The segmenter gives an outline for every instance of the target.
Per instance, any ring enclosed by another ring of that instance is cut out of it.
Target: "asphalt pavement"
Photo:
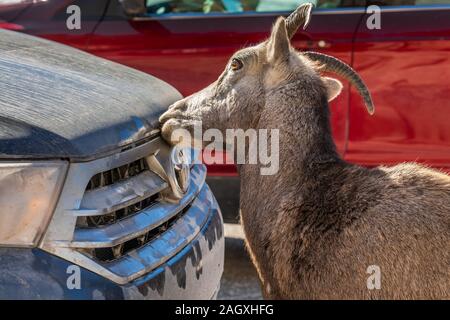
[[[239,224],[231,224],[225,223],[225,261],[223,277],[222,277],[220,290],[218,294],[218,299],[223,300],[237,300],[258,299],[262,299],[260,285],[256,271],[252,264],[244,244],[244,238],[242,229]]]

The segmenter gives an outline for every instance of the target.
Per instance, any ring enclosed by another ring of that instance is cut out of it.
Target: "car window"
[[[368,0],[368,4],[374,5],[385,6],[413,6],[418,5],[416,6],[429,5],[435,5],[450,4],[450,0]]]
[[[365,1],[359,0],[146,0],[147,13],[161,15],[171,13],[201,13],[205,14],[212,13],[229,13],[252,12],[266,12],[291,11],[298,7],[301,3],[313,2],[317,8],[333,8],[359,6],[364,6]]]

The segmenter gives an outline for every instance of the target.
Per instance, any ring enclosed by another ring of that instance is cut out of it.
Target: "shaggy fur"
[[[340,92],[341,86],[337,80],[321,77],[313,63],[291,48],[286,32],[285,21],[281,17],[274,27],[270,39],[262,44],[238,52],[232,57],[240,59],[244,65],[241,70],[231,70],[229,65],[216,82],[204,90],[178,102],[161,117],[163,136],[170,142],[170,133],[178,127],[189,128],[194,121],[202,120],[204,129],[211,128],[259,128],[280,130],[280,170],[276,175],[260,176],[259,165],[242,165],[238,168],[241,179],[241,194],[240,213],[249,252],[258,271],[266,298],[295,299],[450,299],[450,176],[415,164],[403,164],[393,167],[364,168],[346,162],[339,158],[331,134],[328,103]],[[366,268],[371,265],[378,265],[381,269],[381,290],[368,290]]]

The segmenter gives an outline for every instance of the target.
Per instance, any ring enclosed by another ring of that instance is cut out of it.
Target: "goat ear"
[[[323,81],[327,90],[327,94],[328,100],[329,102],[333,100],[339,95],[342,90],[343,86],[341,82],[340,81],[333,78],[326,77],[322,77],[322,81]]]
[[[284,60],[288,57],[290,49],[290,41],[287,34],[285,18],[283,17],[279,17],[272,29],[271,35],[267,47],[267,57],[269,62],[276,62]]]

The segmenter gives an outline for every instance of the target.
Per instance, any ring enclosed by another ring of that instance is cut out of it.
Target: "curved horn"
[[[347,80],[357,89],[359,93],[362,97],[369,114],[373,114],[375,110],[373,102],[369,91],[366,85],[354,69],[344,62],[338,59],[328,55],[320,53],[314,52],[301,52],[306,56],[312,60],[319,62],[324,65],[322,70],[328,72],[332,72],[337,74],[341,76]]]
[[[286,18],[286,25],[287,33],[290,40],[297,31],[302,24],[304,30],[309,25],[310,19],[311,11],[314,5],[311,3],[306,3],[301,5]]]

